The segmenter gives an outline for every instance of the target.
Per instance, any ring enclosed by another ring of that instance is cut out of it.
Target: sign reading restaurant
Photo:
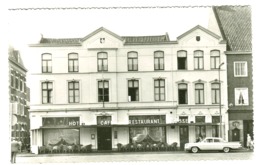
[[[129,124],[132,125],[138,125],[153,124],[164,124],[166,123],[165,116],[165,115],[147,115],[143,116],[129,116]]]

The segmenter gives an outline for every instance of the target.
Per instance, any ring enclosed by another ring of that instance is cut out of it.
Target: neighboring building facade
[[[11,138],[21,141],[21,142],[25,145],[23,146],[30,145],[30,130],[29,111],[28,113],[29,107],[29,89],[26,85],[27,81],[26,82],[26,77],[27,69],[25,68],[20,55],[20,52],[10,47],[9,50],[9,91],[10,109],[9,107],[10,115],[10,120]]]
[[[113,150],[117,148],[117,143],[125,144],[132,143],[148,142],[152,143],[165,142],[169,144],[176,142],[181,149],[186,142],[194,142],[200,136],[220,136],[220,130],[223,137],[227,138],[228,121],[227,112],[227,78],[225,64],[219,71],[218,67],[221,62],[227,63],[225,54],[226,44],[219,36],[200,26],[197,26],[178,37],[176,41],[170,41],[168,35],[152,36],[122,37],[102,27],[83,38],[61,39],[42,38],[38,44],[30,45],[30,57],[34,64],[30,69],[32,73],[30,78],[33,83],[31,87],[31,107],[30,111],[31,125],[31,144],[33,153],[38,153],[38,146],[58,143],[62,139],[69,143],[86,145],[92,144],[94,150]],[[222,129],[220,129],[220,103],[222,111]],[[219,84],[219,74],[222,79]]]
[[[212,27],[219,27],[215,30],[211,30],[220,35],[227,41],[227,50],[225,53],[227,57],[227,70],[228,78],[227,76],[228,84],[228,99],[229,129],[229,141],[241,141],[246,147],[247,135],[249,133],[253,139],[254,134],[253,129],[253,93],[252,70],[252,49],[251,14],[251,10],[249,6],[236,6],[232,7],[228,6],[224,6],[220,7],[213,7],[214,16],[212,20]]]

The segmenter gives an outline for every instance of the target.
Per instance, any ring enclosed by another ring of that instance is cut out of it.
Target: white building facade
[[[30,45],[31,58],[33,62],[31,66],[31,105],[30,113],[31,127],[31,145],[33,153],[38,153],[38,147],[50,144],[57,144],[63,139],[69,144],[80,144],[85,145],[92,144],[93,150],[116,150],[118,143],[124,144],[133,143],[157,143],[162,142],[170,144],[176,142],[181,150],[186,142],[194,142],[200,136],[221,136],[227,139],[228,121],[227,112],[227,85],[226,64],[219,69],[220,62],[226,63],[226,57],[224,53],[227,44],[219,36],[200,26],[197,26],[178,37],[176,41],[170,41],[168,35],[154,36],[122,37],[102,27],[83,38],[65,39],[58,39],[42,38],[38,44]],[[222,124],[219,123],[222,116]]]

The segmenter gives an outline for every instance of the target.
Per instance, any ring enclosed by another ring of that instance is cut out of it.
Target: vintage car
[[[207,150],[207,151],[211,150],[224,151],[226,153],[230,151],[231,150],[239,149],[242,148],[241,142],[228,142],[222,139],[223,138],[215,137],[206,137],[206,138],[199,142],[193,143],[186,143],[185,146],[185,151],[190,151],[194,153],[197,153],[199,151]]]

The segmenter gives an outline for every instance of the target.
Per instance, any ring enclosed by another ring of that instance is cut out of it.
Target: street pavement
[[[234,151],[229,153],[217,152],[211,152],[189,153],[181,151],[173,152],[120,152],[106,153],[92,153],[70,154],[42,154],[38,155],[25,153],[25,154],[20,153],[17,157],[17,163],[75,163],[88,163],[119,162],[123,162],[156,161],[194,161],[207,160],[211,161],[220,160],[252,160],[253,158],[254,152],[242,151]]]

